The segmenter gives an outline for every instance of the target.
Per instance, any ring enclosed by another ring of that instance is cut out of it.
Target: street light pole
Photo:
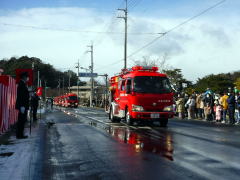
[[[127,25],[128,17],[128,2],[129,1],[125,0],[125,9],[117,9],[124,12],[124,17],[121,16],[117,18],[121,18],[124,19],[125,23],[125,32],[124,47],[124,69],[128,68],[127,67],[127,27],[128,23]]]
[[[93,93],[94,88],[94,84],[93,71],[94,66],[93,61],[93,44],[87,47],[90,47],[91,50],[87,52],[90,52],[91,54],[91,67],[90,68],[92,76],[91,77],[91,88],[90,103],[90,107],[93,107],[93,103],[92,103],[94,95],[94,91]]]
[[[70,92],[70,79],[71,77],[70,70],[68,71],[69,79],[69,89],[68,87],[69,90],[69,94]]]
[[[79,67],[80,69],[79,63],[79,59],[76,67],[77,69],[78,74],[77,72],[77,96],[79,99]]]

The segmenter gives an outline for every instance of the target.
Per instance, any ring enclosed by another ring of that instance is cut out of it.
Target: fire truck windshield
[[[156,94],[157,93],[159,94],[164,93],[168,93],[172,92],[172,89],[169,81],[168,78],[164,77],[154,76],[138,76],[134,78],[134,92],[143,93],[152,93]]]
[[[77,97],[75,96],[69,96],[68,99],[71,100],[77,100]]]

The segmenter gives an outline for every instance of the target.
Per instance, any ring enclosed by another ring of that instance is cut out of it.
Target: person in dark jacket
[[[18,84],[17,91],[16,108],[19,112],[18,114],[18,118],[16,132],[16,138],[20,139],[25,138],[27,138],[28,137],[24,135],[24,128],[25,124],[27,121],[27,114],[29,107],[29,93],[28,89],[26,85],[26,83],[28,80],[28,73],[26,72],[24,72],[20,74],[20,78],[21,78],[20,82]]]
[[[235,112],[235,104],[236,106],[235,102],[236,104],[235,99],[235,97],[233,92],[231,92],[228,99],[227,98],[228,106],[229,118],[229,122],[230,124],[234,124],[235,122],[235,116],[234,118]]]
[[[208,120],[210,120],[210,121],[214,119],[213,116],[213,111],[214,113],[213,109],[214,105],[214,101],[213,96],[209,93],[205,94],[205,95],[203,99],[205,109],[208,109],[210,106],[210,114],[207,116],[209,116]],[[207,114],[207,112],[204,113]]]
[[[31,97],[31,105],[33,116],[33,121],[37,121],[37,110],[39,105],[39,101],[40,99],[38,95],[37,95],[35,91]]]

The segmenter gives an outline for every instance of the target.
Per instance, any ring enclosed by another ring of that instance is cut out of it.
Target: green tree
[[[214,75],[212,74],[204,77],[198,80],[195,85],[195,89],[200,92],[204,92],[207,88],[209,88],[213,91],[218,93],[226,91],[228,87],[233,87],[233,81],[231,76],[230,73],[228,74],[222,74]]]
[[[240,77],[238,78],[237,78],[235,82],[234,81],[234,85],[238,88],[236,89],[240,90]]]
[[[47,86],[47,87],[54,88],[56,88],[59,84],[59,80],[65,79],[64,84],[65,87],[69,86],[68,85],[68,72],[63,72],[56,70],[53,66],[49,64],[43,63],[41,59],[34,57],[29,58],[28,56],[23,56],[19,58],[13,57],[8,60],[4,59],[0,61],[0,68],[4,68],[4,74],[10,75],[14,77],[15,77],[15,70],[20,68],[25,69],[33,68],[32,67],[33,63],[34,65],[34,85],[37,86],[37,78],[38,70],[40,73],[40,78],[42,81],[42,86],[45,86],[45,81]],[[72,71],[70,71],[71,75],[71,86],[77,85],[77,74]]]
[[[187,88],[192,87],[192,82],[185,79],[182,74],[182,71],[183,70],[175,68],[177,69],[165,70],[162,72],[166,73],[171,83],[176,90],[178,90],[182,91],[182,90]],[[184,84],[187,86],[183,87],[183,85]]]

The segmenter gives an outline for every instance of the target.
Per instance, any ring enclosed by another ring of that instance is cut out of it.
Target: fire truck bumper
[[[174,114],[174,112],[132,112],[131,116],[132,116],[133,119],[150,119],[152,120],[157,119],[155,120],[160,119],[173,118]]]

